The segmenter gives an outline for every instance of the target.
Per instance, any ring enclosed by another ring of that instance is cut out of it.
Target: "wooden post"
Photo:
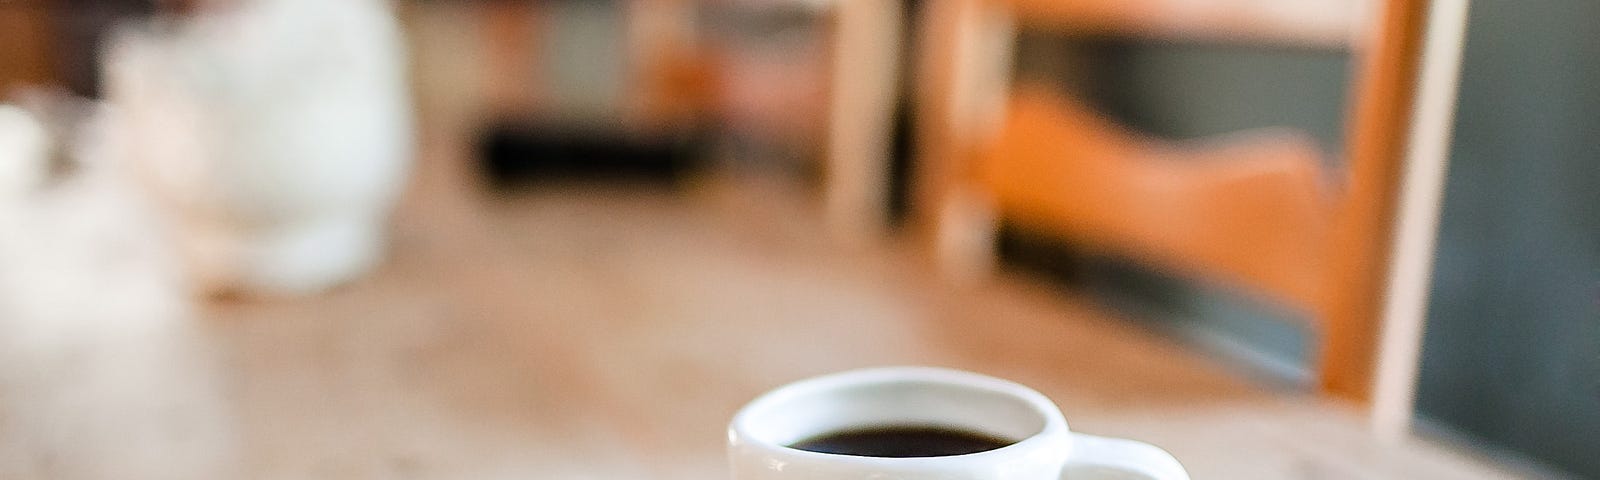
[[[1393,240],[1394,252],[1388,276],[1389,293],[1385,300],[1372,410],[1372,423],[1381,440],[1396,442],[1408,436],[1412,419],[1439,217],[1446,175],[1467,21],[1469,0],[1435,0],[1429,10],[1412,124]]]
[[[1388,241],[1402,161],[1405,154],[1427,0],[1389,0],[1382,3],[1361,55],[1352,97],[1356,99],[1349,123],[1346,176],[1326,260],[1329,273],[1322,310],[1324,329],[1320,354],[1320,390],[1327,394],[1366,403],[1372,396],[1381,296],[1385,290],[1383,266],[1389,257]]]
[[[902,8],[900,0],[844,0],[835,3],[835,31],[828,140],[825,158],[824,212],[832,235],[849,243],[857,243],[879,237],[886,229],[890,143],[897,95],[899,55],[901,39]]]
[[[959,280],[985,277],[995,266],[996,212],[984,193],[972,185],[971,148],[998,132],[1010,90],[1012,61],[1016,32],[1015,19],[1006,7],[984,0],[948,0],[935,2],[926,8],[917,80],[917,134],[919,167],[914,200],[916,223],[928,240],[934,259],[946,275]]]

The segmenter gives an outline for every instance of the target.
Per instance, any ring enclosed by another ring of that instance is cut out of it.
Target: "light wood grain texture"
[[[994,215],[1073,241],[1094,251],[1128,257],[1193,278],[1220,281],[1303,311],[1316,321],[1319,390],[1364,403],[1371,397],[1387,245],[1414,88],[1424,2],[1407,0],[1382,1],[1357,52],[1360,62],[1354,78],[1344,170],[1327,172],[1310,138],[1280,129],[1243,132],[1220,138],[1186,142],[1167,141],[1120,127],[1067,92],[1026,85],[1000,95],[973,93],[996,88],[960,81],[986,68],[959,61],[986,35],[968,33],[985,7],[969,0],[936,1],[928,28],[924,98],[934,118],[923,120],[922,141],[931,168],[922,179],[924,217],[935,221],[933,244],[946,251],[954,238],[987,238],[985,234],[961,232],[994,228],[994,223],[962,222],[944,212],[994,208]],[[1024,28],[1100,32],[1074,22],[1042,21],[1078,8],[1099,9],[1161,28],[1178,28],[1162,18],[1197,14],[1190,20],[1228,30],[1231,24],[1193,12],[1177,2],[1094,3],[1029,0],[998,4]],[[990,110],[962,105],[962,98],[985,98],[1005,112],[996,122],[972,122]],[[962,260],[982,254],[941,255],[955,272],[970,270]],[[998,125],[998,134],[958,125]],[[962,248],[990,249],[969,241]]]
[[[1322,184],[1319,155],[1312,140],[1289,131],[1259,131],[1190,144],[1167,143],[1139,135],[1115,125],[1071,97],[1027,85],[1014,94],[1002,134],[976,158],[979,182],[992,188],[1002,212],[1025,225],[1078,240],[1083,246],[1101,251],[1134,255],[1139,260],[1176,267],[1193,274],[1209,274],[1309,306],[1318,301],[1320,266],[1315,255],[1324,244],[1333,199]]]

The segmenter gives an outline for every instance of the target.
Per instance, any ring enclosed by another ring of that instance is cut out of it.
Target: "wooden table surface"
[[[1338,407],[1261,387],[1159,335],[1137,328],[1054,287],[1017,275],[968,289],[943,285],[894,244],[845,250],[828,246],[813,215],[778,185],[712,181],[678,192],[628,185],[542,187],[516,197],[486,197],[461,180],[461,159],[439,150],[426,153],[417,185],[395,221],[391,260],[370,277],[320,297],[192,302],[136,204],[105,177],[79,178],[0,212],[0,479],[364,478],[723,479],[724,423],[739,406],[764,390],[808,376],[865,366],[907,364],[945,365],[1005,377],[1036,387],[1061,404],[1075,430],[1144,439],[1168,448],[1200,479],[1443,479],[1516,478],[1515,474],[1425,442],[1384,447],[1368,440],[1361,421]]]

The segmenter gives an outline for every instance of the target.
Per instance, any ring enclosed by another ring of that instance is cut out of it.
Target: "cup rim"
[[[842,461],[900,464],[967,460],[1017,455],[1040,448],[1063,448],[1054,444],[1071,433],[1058,407],[1042,393],[1015,382],[977,373],[941,367],[913,366],[892,366],[851,370],[808,378],[784,385],[759,396],[740,409],[731,422],[728,431],[730,444],[736,442],[755,445],[802,458],[831,459]],[[754,417],[775,405],[793,398],[823,391],[878,383],[908,381],[975,389],[1008,396],[1022,401],[1040,417],[1043,423],[1038,431],[1003,447],[968,454],[921,457],[883,457],[836,454],[803,450],[755,435],[751,428]]]

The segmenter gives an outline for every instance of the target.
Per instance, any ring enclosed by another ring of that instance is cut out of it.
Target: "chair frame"
[[[1269,42],[1320,47],[1346,47],[1356,53],[1345,142],[1346,168],[1330,174],[1334,187],[1321,275],[1314,295],[1296,300],[1318,320],[1316,380],[1319,392],[1369,405],[1377,395],[1388,409],[1389,425],[1408,421],[1416,355],[1411,346],[1420,335],[1419,277],[1425,288],[1427,263],[1413,262],[1397,276],[1390,249],[1399,241],[1426,244],[1405,253],[1431,259],[1432,226],[1437,216],[1437,178],[1441,178],[1451,119],[1462,32],[1465,0],[1383,0],[1373,4],[1367,15],[1341,19],[1308,8],[1304,16],[1278,21],[1249,15],[1245,0],[1217,0],[1218,8],[1202,12],[1170,13],[1171,1],[1023,0],[932,0],[923,12],[916,93],[919,173],[915,183],[915,220],[935,259],[953,279],[983,278],[995,265],[993,244],[999,218],[1012,215],[986,186],[973,162],[1002,136],[1013,94],[1010,76],[1012,50],[1018,28],[1036,28],[1166,38]],[[1385,383],[1385,392],[1375,392],[1381,332],[1406,337],[1383,350],[1403,352],[1385,362],[1406,364]],[[1387,304],[1393,287],[1410,284],[1406,307]],[[1424,44],[1444,55],[1428,59],[1430,77],[1422,78]],[[1402,218],[1398,198],[1426,203]],[[1395,328],[1395,312],[1405,311],[1407,327]],[[1429,98],[1427,112],[1419,111],[1418,97]],[[1399,219],[1425,228],[1395,227]],[[1446,4],[1442,17],[1429,4]]]

